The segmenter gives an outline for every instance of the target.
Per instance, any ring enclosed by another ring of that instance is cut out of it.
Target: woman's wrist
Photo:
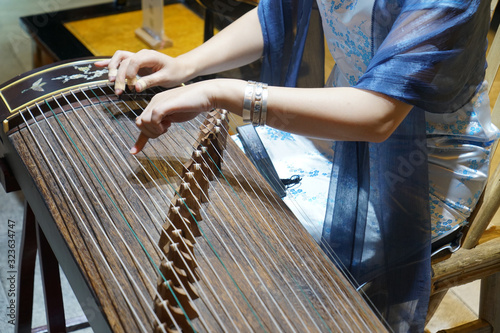
[[[181,73],[182,78],[180,83],[184,83],[198,76],[199,76],[198,71],[196,64],[196,62],[192,61],[183,55],[181,55],[175,58],[174,57],[175,65],[175,69],[177,73]]]
[[[240,116],[242,115],[245,90],[248,81],[246,81],[235,79],[216,79],[214,80],[205,81],[209,90],[208,95],[211,103],[214,108],[219,108],[228,110],[228,111]]]

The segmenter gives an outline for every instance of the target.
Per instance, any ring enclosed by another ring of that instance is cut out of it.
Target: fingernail
[[[134,155],[138,153],[136,152],[138,152],[136,147],[135,146],[131,148],[129,152],[130,152],[130,154]]]
[[[142,91],[146,88],[146,84],[144,80],[143,79],[139,79],[136,83],[137,89],[138,87],[137,91],[141,92]]]

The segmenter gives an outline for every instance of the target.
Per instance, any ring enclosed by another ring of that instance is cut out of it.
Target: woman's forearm
[[[297,88],[269,87],[267,106],[267,124],[275,128],[298,134],[317,138],[350,141],[361,141],[380,142],[385,140],[397,127],[411,110],[412,106],[378,93],[350,87],[342,88]],[[240,115],[243,108],[243,95],[246,82],[237,80],[214,80],[215,85],[212,99],[215,106],[227,109],[232,112]]]
[[[350,87],[302,89],[271,87],[269,91],[267,123],[273,127],[295,133],[312,137],[348,141],[359,141],[380,142],[386,140],[403,120],[411,109],[410,105],[378,93]]]
[[[192,73],[189,78],[193,78],[197,76],[211,74],[243,66],[252,62],[258,59],[262,56],[263,48],[263,40],[261,28],[257,12],[257,7],[244,15],[200,46],[176,58],[191,68]]]
[[[114,82],[116,95],[120,95],[124,90],[126,84],[140,91],[153,86],[174,87],[198,76],[210,74],[242,66],[258,59],[263,53],[263,38],[256,7],[244,15],[232,24],[205,43],[193,50],[187,53],[174,58],[162,53],[151,50],[142,50],[136,53],[125,51],[117,51],[111,59],[96,62],[96,66],[103,67],[108,67],[110,81]]]
[[[269,87],[267,103],[267,124],[275,128],[298,134],[316,138],[349,141],[362,141],[379,142],[385,140],[399,125],[411,109],[412,106],[384,95],[351,87],[343,88],[299,88]],[[216,79],[196,83],[162,92],[154,97],[144,111],[135,121],[141,132],[130,153],[135,154],[142,150],[149,138],[155,138],[165,133],[173,122],[182,122],[193,118],[201,112],[217,108],[222,108],[241,116],[244,103],[244,97],[247,81],[234,79]]]

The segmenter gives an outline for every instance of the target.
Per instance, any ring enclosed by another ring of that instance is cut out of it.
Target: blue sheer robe
[[[414,106],[412,111],[388,140],[379,144],[363,142],[336,142],[329,196],[321,243],[328,254],[346,268],[391,328],[397,331],[423,331],[429,296],[431,272],[430,261],[429,157],[437,152],[429,152],[426,116],[434,114],[434,123],[445,123],[447,114],[454,118],[457,112],[469,104],[480,88],[484,77],[486,40],[489,23],[489,1],[403,0],[398,1],[366,0],[345,0],[341,1],[318,1],[323,15],[323,26],[333,39],[329,43],[344,41],[344,47],[337,48],[338,52],[332,52],[338,67],[332,78],[334,85],[348,85],[385,94]],[[313,0],[262,0],[259,6],[259,17],[264,35],[263,81],[273,85],[295,86],[299,73]],[[496,129],[486,129],[488,133],[476,141],[487,146]]]

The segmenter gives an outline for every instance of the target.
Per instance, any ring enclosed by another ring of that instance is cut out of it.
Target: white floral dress
[[[497,128],[491,123],[486,81],[470,102],[454,112],[444,114],[426,113],[430,192],[429,197],[432,227],[432,239],[436,240],[445,235],[458,226],[465,224],[483,189],[488,173],[491,144],[500,136]],[[284,132],[268,127],[262,127],[257,130],[281,179],[297,175],[302,178],[301,183],[288,189],[285,201],[296,214],[308,230],[317,240],[321,237],[333,157],[333,142],[313,140]],[[327,82],[327,86],[353,86],[366,70],[371,58],[372,11],[374,7],[374,0],[344,0],[338,1],[318,0],[327,44],[336,64]]]

